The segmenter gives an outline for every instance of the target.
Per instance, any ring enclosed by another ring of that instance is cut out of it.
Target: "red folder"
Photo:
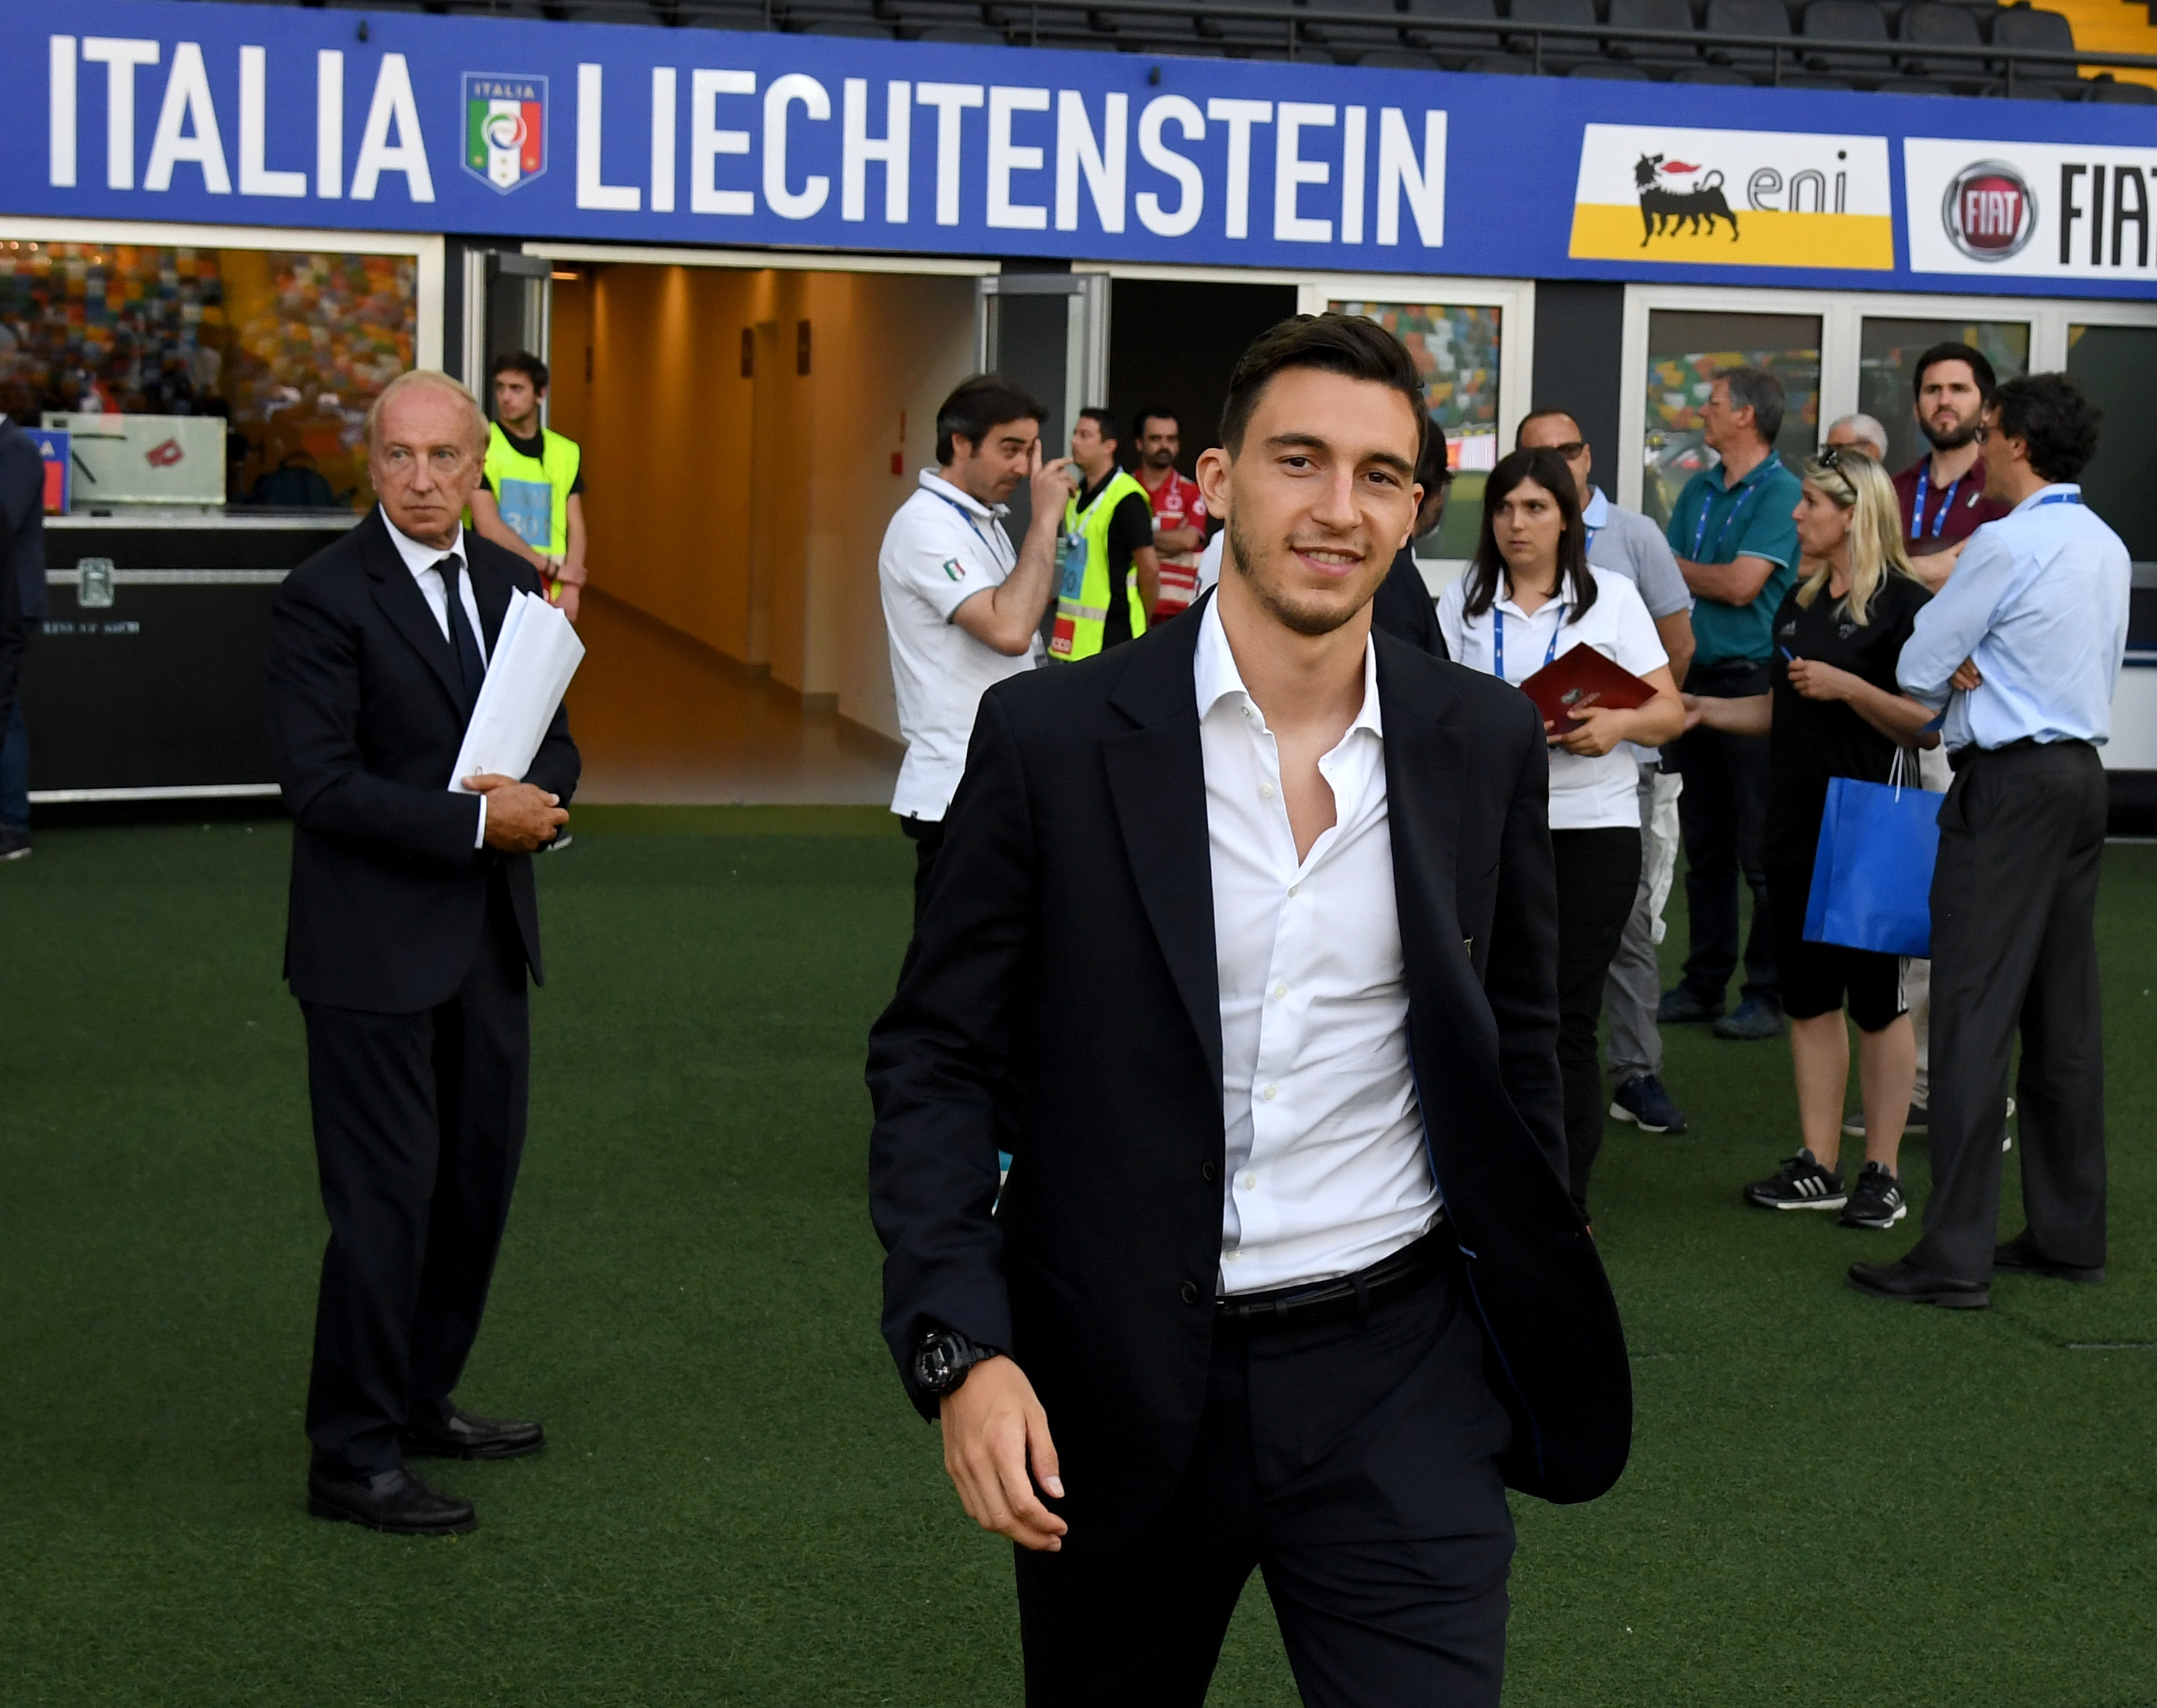
[[[1621,709],[1635,709],[1654,698],[1655,691],[1649,684],[1626,671],[1591,646],[1574,646],[1525,680],[1520,687],[1533,700],[1555,734],[1564,735],[1580,727],[1580,720],[1570,715],[1573,707],[1592,705]]]

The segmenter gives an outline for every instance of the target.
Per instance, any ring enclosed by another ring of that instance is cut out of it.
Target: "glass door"
[[[2087,501],[2120,535],[2136,563],[2157,565],[2157,483],[2150,480],[2149,447],[2157,441],[2157,327],[2069,323],[2065,368],[2104,411],[2097,455],[2081,478]],[[2138,624],[2137,640],[2157,642],[2157,634]]]
[[[1703,440],[1701,414],[1718,373],[1737,367],[1763,368],[1782,381],[1787,405],[1774,446],[1792,464],[1811,455],[1820,443],[1820,399],[1822,368],[1822,322],[1820,315],[1656,309],[1648,317],[1640,508],[1660,525],[1666,525],[1681,490],[1693,475],[1720,461]]]
[[[1044,458],[1066,455],[1080,409],[1107,404],[1109,280],[1103,273],[1003,274],[981,277],[976,286],[976,347],[980,369],[1004,373],[1041,401],[1048,414],[1042,424]],[[1011,496],[1008,527],[1014,539],[1022,538],[1031,520],[1030,492],[1022,482]]]

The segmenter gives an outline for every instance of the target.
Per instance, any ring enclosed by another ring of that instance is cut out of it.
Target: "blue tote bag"
[[[1820,836],[1804,934],[1804,939],[1901,956],[1925,958],[1929,953],[1930,917],[1929,894],[1938,846],[1938,812],[1944,797],[1903,781],[1904,757],[1898,753],[1892,783],[1882,785],[1840,777],[1830,779]]]

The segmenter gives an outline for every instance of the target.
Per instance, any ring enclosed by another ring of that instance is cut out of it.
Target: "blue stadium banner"
[[[71,0],[66,7],[8,5],[0,18],[0,106],[15,119],[0,162],[0,214],[579,239],[1238,265],[1320,271],[1638,279],[2129,296],[2153,295],[2157,162],[2145,111],[2130,107],[1662,85],[492,18],[156,0]]]

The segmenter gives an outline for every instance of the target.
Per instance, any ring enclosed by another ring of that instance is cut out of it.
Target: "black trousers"
[[[1641,859],[1640,832],[1629,827],[1552,831],[1558,908],[1558,1060],[1562,1074],[1570,1191],[1576,1206],[1586,1217],[1588,1181],[1601,1144],[1607,1113],[1596,1038],[1609,970],[1619,946],[1637,893]]]
[[[1448,1270],[1410,1296],[1374,1309],[1362,1322],[1265,1334],[1217,1323],[1198,1442],[1171,1502],[1138,1541],[1106,1554],[1015,1552],[1027,1702],[1031,1708],[1201,1706],[1237,1599],[1254,1566],[1264,1572],[1303,1700],[1315,1708],[1496,1707],[1502,1680],[1513,1528],[1495,1463],[1512,1427],[1483,1374],[1485,1340],[1454,1253]]]
[[[1978,1280],[1990,1276],[2001,1193],[2003,1122],[2011,1045],[2019,1027],[2023,1051],[2016,1080],[2023,1197],[2029,1229],[2044,1255],[2076,1267],[2103,1264],[2106,1196],[2101,997],[2093,919],[2108,812],[2108,786],[2096,749],[2081,742],[2012,746],[1979,754],[1957,774],[1939,812],[1940,843],[1932,895],[1929,1141],[1933,1180],[1913,1261],[1935,1272]]]
[[[915,844],[917,862],[914,883],[914,920],[918,925],[929,878],[945,832],[943,821],[924,821],[911,815],[902,817],[900,822],[903,833]]]
[[[1702,726],[1684,734],[1667,749],[1685,783],[1679,801],[1691,940],[1681,983],[1706,1004],[1720,1006],[1740,957],[1738,882],[1740,872],[1753,894],[1753,911],[1743,946],[1743,996],[1780,1001],[1762,854],[1769,785],[1769,737],[1735,735]],[[1740,663],[1697,667],[1688,677],[1687,691],[1712,697],[1743,697],[1769,691],[1763,666]]]
[[[411,1014],[378,1014],[305,1003],[311,1100],[322,1196],[331,1227],[321,1278],[306,1424],[317,1469],[362,1477],[402,1464],[398,1433],[409,1417],[443,1416],[476,1338],[503,1231],[524,1140],[528,1098],[529,1049],[525,959],[504,888],[496,882],[476,961],[458,993],[437,1008]]]

